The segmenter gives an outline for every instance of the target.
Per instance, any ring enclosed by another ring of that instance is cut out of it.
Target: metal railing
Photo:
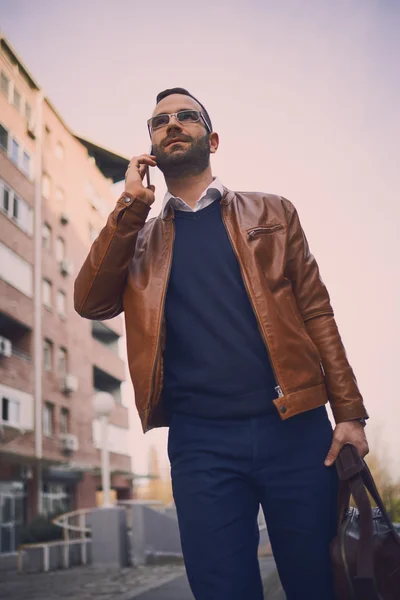
[[[79,537],[82,539],[86,538],[88,534],[91,534],[91,529],[88,525],[87,520],[87,515],[91,513],[94,509],[90,508],[88,509],[80,509],[66,513],[55,518],[52,522],[53,524],[62,528],[63,532],[64,540],[69,540],[70,538],[75,539]]]
[[[62,547],[63,557],[63,568],[69,568],[70,564],[70,547],[74,545],[80,545],[81,550],[80,555],[81,564],[86,565],[88,561],[88,554],[87,547],[91,542],[91,538],[79,538],[81,539],[60,540],[56,541],[31,544],[24,544],[18,547],[18,572],[22,574],[23,568],[23,562],[24,552],[30,549],[41,548],[43,552],[42,556],[43,560],[43,571],[47,573],[50,569],[50,552],[52,547]]]
[[[80,563],[85,566],[88,562],[88,546],[91,542],[91,529],[88,525],[87,520],[87,515],[91,513],[93,509],[80,509],[59,516],[52,520],[53,524],[59,526],[63,532],[63,540],[58,540],[54,541],[20,545],[18,549],[18,571],[22,573],[23,567],[23,558],[25,553],[31,549],[42,549],[42,555],[43,571],[47,572],[50,568],[50,560],[51,548],[58,547],[62,547],[62,563],[64,568],[69,568],[70,564],[70,548],[77,545],[80,546]]]

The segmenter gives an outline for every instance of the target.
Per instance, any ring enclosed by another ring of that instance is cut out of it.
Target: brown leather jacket
[[[291,202],[281,197],[259,193],[239,193],[225,189],[221,202],[222,218],[240,266],[247,291],[259,324],[260,332],[266,344],[278,384],[275,405],[282,420],[330,402],[336,422],[368,416],[338,331],[327,290],[320,277],[318,266],[310,251],[295,208]],[[82,317],[99,320],[109,319],[124,311],[126,326],[129,368],[135,391],[136,403],[144,431],[168,424],[168,417],[160,401],[163,382],[163,350],[165,346],[164,305],[173,251],[174,235],[174,212],[171,206],[165,218],[160,216],[146,221],[150,207],[140,200],[121,196],[94,244],[75,281],[75,309]]]

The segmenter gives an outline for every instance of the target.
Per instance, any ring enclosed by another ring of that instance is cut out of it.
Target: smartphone
[[[147,166],[145,176],[146,174],[146,182],[147,188],[150,188],[151,183],[150,181],[149,166]]]
[[[145,176],[146,174],[146,182],[147,188],[150,188],[151,183],[150,180],[150,168],[151,167],[147,166]],[[151,156],[153,153],[153,146],[151,145],[149,153]]]

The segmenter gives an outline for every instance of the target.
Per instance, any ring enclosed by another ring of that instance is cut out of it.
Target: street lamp
[[[93,406],[96,416],[100,419],[101,427],[101,468],[103,497],[103,507],[111,507],[110,496],[110,469],[108,443],[108,423],[109,417],[114,405],[114,400],[112,395],[107,392],[97,392],[93,399]]]

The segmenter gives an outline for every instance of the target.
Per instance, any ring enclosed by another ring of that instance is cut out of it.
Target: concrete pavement
[[[161,586],[140,594],[135,593],[131,595],[127,594],[117,600],[195,600],[191,592],[186,575],[182,575]],[[274,561],[272,557],[263,557],[259,559],[264,588],[265,600],[285,600],[285,596],[281,587],[277,574]]]
[[[60,600],[67,597],[76,600],[143,600],[194,600],[189,587],[183,564],[164,564],[162,565],[151,565],[118,569],[88,567],[75,567],[65,570],[52,571],[47,573],[27,573],[19,574],[15,571],[1,571],[0,576],[0,600]],[[277,575],[274,562],[272,556],[260,557],[260,563],[264,586],[265,600],[284,600]]]

